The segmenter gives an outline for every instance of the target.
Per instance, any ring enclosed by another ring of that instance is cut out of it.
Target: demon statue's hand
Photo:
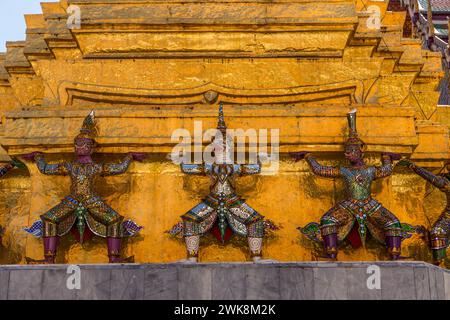
[[[35,161],[35,157],[40,154],[43,154],[40,152],[34,152],[27,154],[21,156],[25,159],[31,161]]]
[[[261,162],[267,162],[271,159],[270,158],[268,154],[264,152],[260,152],[259,154],[258,152],[258,161]]]
[[[410,160],[406,159],[404,159],[400,160],[397,164],[397,166],[401,166],[405,167],[410,168],[414,165]]]
[[[309,152],[305,151],[301,151],[299,152],[291,152],[290,155],[296,162],[304,159],[307,154],[309,154]]]
[[[26,169],[26,165],[21,161],[17,158],[15,157],[13,157],[11,163],[12,166],[20,169]]]
[[[186,155],[187,155],[189,159],[191,159],[190,158],[189,154],[184,154],[184,151],[180,150],[179,150],[178,154],[176,151],[168,153],[166,156],[166,159],[174,163],[179,164],[183,164],[188,163],[191,161],[186,161]]]
[[[389,156],[391,160],[392,161],[399,160],[401,159],[401,155],[396,153],[385,152],[387,153],[383,153],[383,155]]]
[[[147,158],[147,154],[143,153],[131,152],[128,154],[131,155],[134,161],[142,162],[143,160]]]

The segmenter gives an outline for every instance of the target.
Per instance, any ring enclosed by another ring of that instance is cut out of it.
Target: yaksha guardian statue
[[[363,154],[366,145],[358,136],[356,128],[356,109],[347,114],[349,129],[349,137],[345,144],[345,156],[351,165],[335,167],[320,165],[309,152],[300,152],[291,154],[297,161],[305,158],[315,175],[330,178],[340,178],[344,180],[347,193],[347,198],[325,213],[321,219],[320,224],[312,223],[303,228],[299,228],[302,233],[312,240],[320,241],[320,237],[324,244],[326,257],[335,260],[338,252],[338,243],[347,238],[355,248],[365,244],[366,237],[368,232],[381,243],[385,244],[391,259],[395,260],[400,257],[402,239],[409,236],[404,230],[398,218],[377,201],[371,197],[371,185],[374,180],[390,176],[393,169],[393,160],[398,160],[401,156],[391,153],[382,153],[382,166],[368,166],[364,163]]]
[[[110,263],[117,263],[130,260],[121,259],[121,241],[124,236],[132,236],[142,229],[130,220],[124,221],[124,218],[105,203],[96,192],[94,187],[96,179],[101,176],[117,175],[126,172],[132,160],[141,161],[146,157],[142,153],[129,153],[121,163],[97,163],[92,158],[96,143],[95,138],[96,133],[94,112],[92,111],[85,119],[78,135],[74,140],[76,159],[70,162],[51,164],[46,162],[42,153],[34,152],[23,157],[29,160],[36,161],[39,172],[48,175],[68,175],[71,179],[70,194],[57,205],[42,215],[40,219],[29,228],[24,230],[36,236],[43,237],[44,245],[44,261],[35,261],[28,259],[30,263],[43,263],[54,264],[59,237],[66,234],[76,226],[78,230],[79,239],[82,244],[89,232],[107,239],[108,253]]]
[[[408,167],[435,187],[446,194],[447,204],[444,211],[433,225],[430,234],[430,244],[432,251],[434,264],[443,266],[446,255],[446,250],[449,244],[450,234],[450,165],[447,164],[447,173],[441,174],[434,174],[406,159],[402,159],[397,165]]]
[[[182,222],[174,226],[169,232],[172,236],[182,232],[185,241],[188,258],[187,262],[197,262],[199,250],[200,237],[211,231],[224,243],[233,233],[247,238],[251,255],[254,262],[262,262],[268,260],[261,260],[262,254],[262,244],[266,228],[274,230],[278,228],[253,209],[241,198],[235,192],[235,178],[240,176],[258,174],[261,170],[259,159],[257,164],[237,164],[233,162],[229,145],[231,138],[226,134],[227,128],[224,120],[222,104],[219,109],[218,130],[214,142],[214,159],[213,163],[191,164],[181,164],[181,169],[185,174],[204,175],[209,177],[211,181],[209,195],[201,202],[182,216]]]

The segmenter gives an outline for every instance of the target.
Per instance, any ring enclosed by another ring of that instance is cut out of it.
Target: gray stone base
[[[19,299],[148,299],[152,300],[165,299],[228,299],[232,300],[259,299],[302,299],[306,300],[321,299],[445,299],[450,300],[450,271],[422,262],[340,262],[334,263],[322,262],[255,264],[249,263],[191,264],[132,264],[110,265],[78,265],[80,272],[68,273],[68,265],[37,266],[12,265],[0,266],[0,299],[14,300]],[[76,274],[79,274],[80,289],[69,289],[66,282],[76,284]],[[376,278],[378,273],[380,281],[378,289]]]

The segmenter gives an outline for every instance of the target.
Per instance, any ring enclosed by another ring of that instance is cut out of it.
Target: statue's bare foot
[[[178,261],[176,261],[176,263],[189,264],[196,264],[198,261],[198,259],[194,257],[190,257],[192,258],[183,259]]]
[[[442,259],[440,260],[435,261],[432,263],[436,266],[444,268],[446,267],[445,264],[445,263],[444,259]]]
[[[263,259],[260,257],[253,257],[253,262],[255,263],[262,264],[266,264],[277,263],[280,261],[268,259]]]
[[[316,258],[318,258],[317,261],[330,262],[337,262],[338,260],[337,261],[337,256],[323,255],[321,255]]]
[[[129,257],[123,258],[118,257],[116,258],[110,258],[109,264],[110,263],[123,264],[130,263],[134,263],[135,261],[134,255]]]
[[[45,260],[47,259],[38,260],[27,257],[25,257],[26,263],[29,265],[40,265],[51,264],[55,264],[55,262],[53,261]]]
[[[390,257],[391,259],[391,261],[398,261],[409,260],[413,260],[413,258],[409,256],[394,256]]]

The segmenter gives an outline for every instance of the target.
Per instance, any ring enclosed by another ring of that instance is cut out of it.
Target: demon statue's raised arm
[[[392,174],[393,166],[393,160],[398,160],[401,156],[391,153],[382,153],[382,166],[367,166],[363,159],[365,144],[358,136],[356,128],[356,110],[348,113],[349,137],[345,144],[345,157],[349,162],[349,166],[321,166],[309,152],[299,152],[290,154],[297,160],[306,159],[313,173],[322,177],[339,178],[344,180],[347,197],[323,215],[319,224],[311,223],[299,230],[309,238],[314,240],[323,241],[327,258],[336,259],[338,251],[338,243],[347,238],[354,247],[364,245],[368,232],[381,243],[385,244],[391,259],[395,260],[400,257],[402,239],[410,235],[403,231],[403,226],[395,215],[385,208],[376,200],[371,197],[371,190],[372,182],[377,179],[387,177]]]
[[[68,175],[71,180],[70,194],[57,205],[42,215],[40,220],[34,223],[32,227],[24,230],[34,235],[43,238],[45,259],[41,261],[34,261],[27,259],[32,263],[40,262],[47,263],[55,263],[56,252],[58,243],[58,238],[68,233],[72,228],[77,227],[80,242],[86,239],[86,227],[94,234],[107,239],[109,262],[114,263],[125,261],[120,257],[121,241],[124,236],[132,236],[142,228],[130,220],[124,221],[124,217],[107,205],[95,191],[95,181],[99,176],[116,175],[126,172],[132,160],[142,161],[146,155],[139,153],[130,153],[119,163],[97,163],[92,158],[96,144],[95,138],[96,128],[93,110],[85,119],[78,135],[74,141],[76,158],[72,161],[53,164],[47,163],[43,154],[34,152],[23,157],[35,161],[40,172],[47,175]]]
[[[432,250],[434,263],[437,265],[443,265],[446,257],[446,250],[450,241],[450,205],[450,167],[447,163],[447,173],[440,175],[435,174],[421,167],[406,159],[402,159],[398,164],[398,165],[407,167],[413,170],[417,174],[429,182],[441,191],[445,193],[447,201],[447,205],[443,212],[431,228],[430,237],[430,245]]]
[[[182,216],[182,222],[173,227],[169,232],[173,235],[182,232],[186,245],[189,262],[196,262],[198,257],[200,237],[211,231],[224,243],[233,233],[247,238],[250,252],[254,262],[262,261],[262,243],[266,228],[277,229],[272,223],[264,218],[235,193],[235,178],[243,175],[258,174],[261,170],[261,164],[237,164],[233,162],[229,146],[226,144],[230,140],[226,133],[226,127],[223,115],[222,104],[219,110],[218,129],[214,143],[215,158],[213,163],[191,164],[181,164],[181,170],[187,174],[204,175],[210,177],[210,191],[204,200]]]

